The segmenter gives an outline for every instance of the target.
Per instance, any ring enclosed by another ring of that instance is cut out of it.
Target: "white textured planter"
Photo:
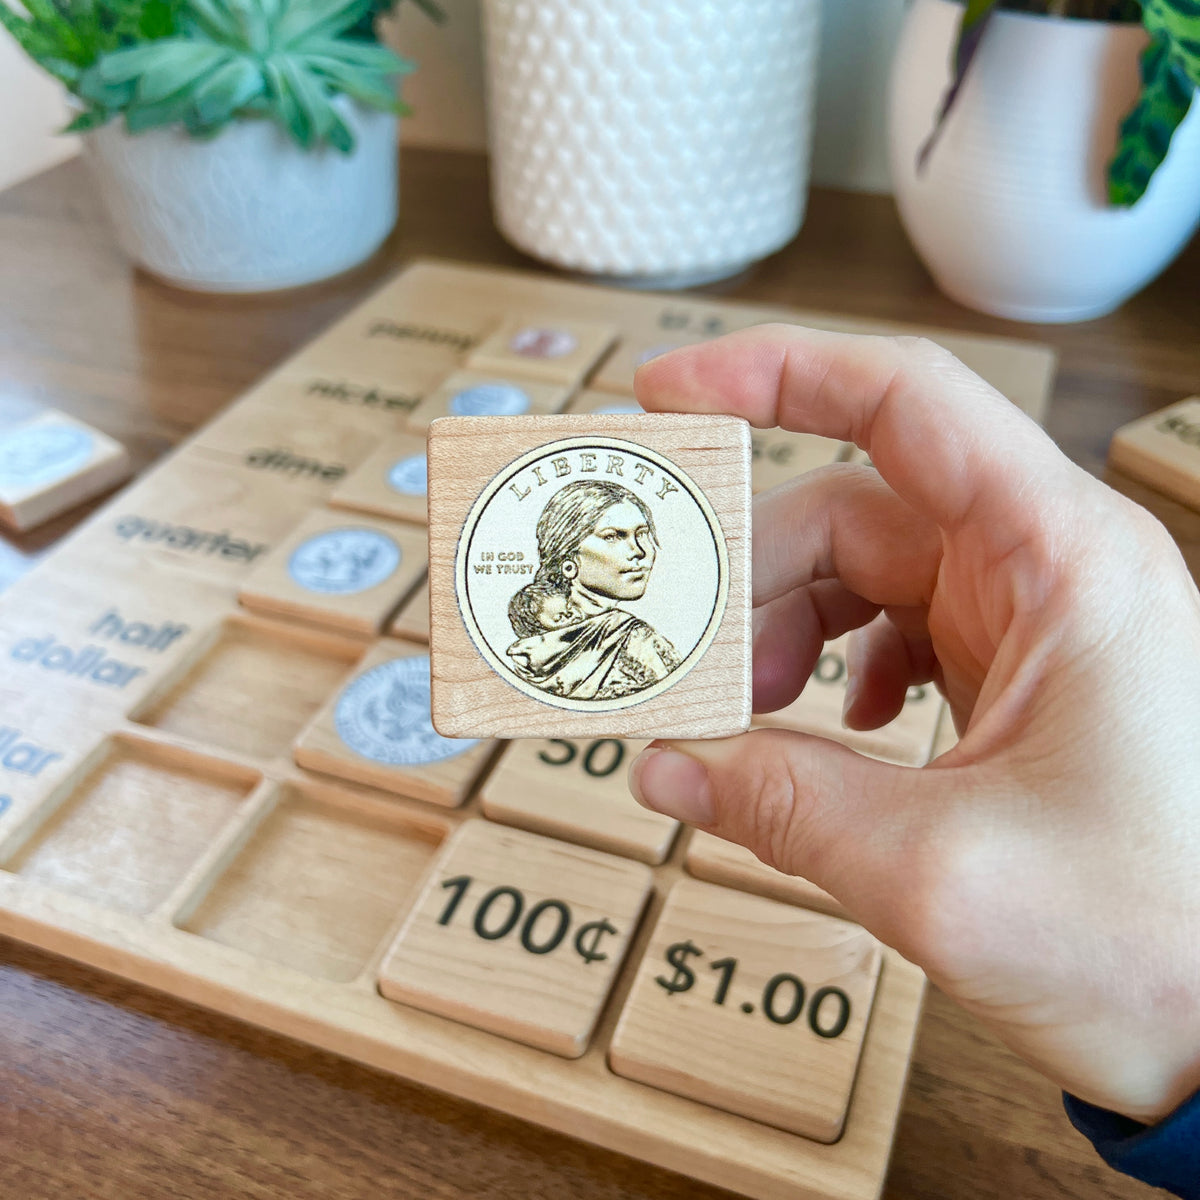
[[[899,42],[891,85],[890,161],[899,213],[914,245],[944,292],[970,307],[1009,318],[1046,322],[1080,321],[1109,312],[1157,276],[1185,246],[1200,220],[1200,104],[1194,104],[1143,199],[1131,209],[1109,208],[1106,202],[1106,173],[1121,123],[1139,92],[1139,56],[1147,41],[1141,27],[1000,12],[986,33],[956,105],[924,172],[918,175],[915,162],[950,79],[950,59],[963,8],[950,0],[914,0]]]
[[[116,120],[84,137],[84,150],[114,224],[120,245],[140,266],[180,287],[213,292],[267,291],[306,284],[344,271],[368,257],[386,238],[397,218],[397,119],[393,116],[345,104],[341,111],[356,134],[356,149],[348,156],[327,147],[308,153],[288,139],[273,121],[262,118],[236,120],[212,140],[196,140],[180,129],[159,129],[132,137]]]
[[[806,199],[818,44],[819,0],[484,0],[493,202],[500,231],[520,249],[562,268],[645,286],[684,286],[734,273],[790,242],[800,227]]]

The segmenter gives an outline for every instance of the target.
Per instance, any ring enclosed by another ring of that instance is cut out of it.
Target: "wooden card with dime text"
[[[645,413],[634,415],[444,419],[431,425],[429,444],[430,586],[434,725],[449,737],[722,737],[748,729],[750,714],[750,529],[749,426],[738,418]]]

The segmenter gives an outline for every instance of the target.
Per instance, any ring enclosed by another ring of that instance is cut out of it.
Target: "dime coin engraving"
[[[387,579],[401,562],[401,550],[392,539],[381,533],[366,529],[339,529],[317,535],[302,543],[291,555],[288,566],[289,575],[301,587],[317,593],[335,595],[349,595],[363,592]]]
[[[579,711],[610,711],[643,702],[675,685],[703,656],[722,621],[728,588],[728,563],[723,532],[708,499],[678,466],[657,453],[617,437],[580,437],[560,440],[530,452],[504,468],[484,488],[468,516],[456,552],[457,601],[475,646],[501,677],[527,695],[554,706]]]
[[[26,487],[64,477],[85,464],[93,451],[94,439],[87,431],[70,426],[58,425],[36,425],[17,428],[6,434],[0,434],[0,484],[13,487]]]
[[[390,766],[426,765],[452,758],[478,744],[477,739],[444,738],[433,729],[430,716],[430,668],[428,656],[418,655],[382,663],[354,680],[345,690],[337,703],[334,716],[337,733],[347,747],[363,757]]]
[[[400,460],[393,464],[387,475],[387,483],[392,490],[400,494],[412,496],[422,496],[427,494],[427,456],[423,453],[418,453]]]
[[[519,415],[528,411],[532,400],[524,390],[514,385],[499,383],[484,383],[465,389],[455,394],[449,406],[451,414],[457,416],[504,416]]]

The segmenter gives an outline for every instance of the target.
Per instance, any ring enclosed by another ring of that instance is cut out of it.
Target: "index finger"
[[[722,413],[741,416],[757,427],[775,426],[850,441],[866,451],[886,482],[910,505],[949,531],[1002,515],[1010,529],[1021,510],[1028,514],[1033,493],[1064,479],[1071,464],[1038,425],[945,350],[923,339],[847,335],[781,324],[758,326],[663,355],[640,367],[634,383],[638,399],[648,411]]]

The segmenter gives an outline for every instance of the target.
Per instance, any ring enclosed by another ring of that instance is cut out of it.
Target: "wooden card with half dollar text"
[[[751,712],[750,552],[750,437],[747,422],[732,417],[676,414],[443,418],[432,423],[428,442],[432,713],[435,729],[450,737],[723,737],[748,729]]]

